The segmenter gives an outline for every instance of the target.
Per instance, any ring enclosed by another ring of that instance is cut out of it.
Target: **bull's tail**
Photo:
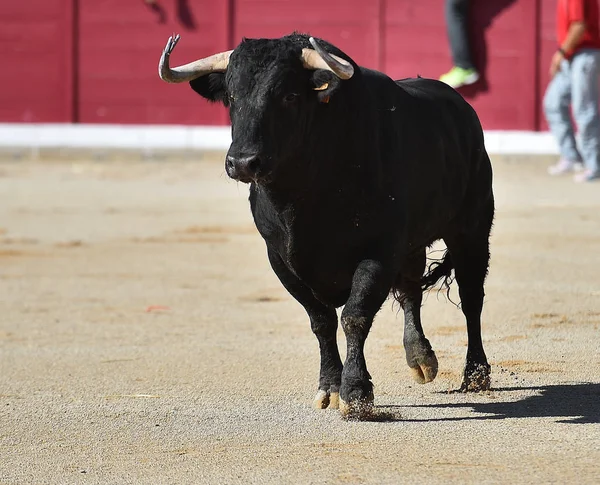
[[[431,262],[421,280],[421,287],[423,291],[428,290],[437,285],[439,281],[443,279],[442,286],[444,288],[448,291],[453,280],[452,271],[454,267],[451,256],[448,250],[446,250],[441,260]]]

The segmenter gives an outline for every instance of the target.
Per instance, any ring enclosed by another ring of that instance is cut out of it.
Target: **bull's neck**
[[[373,163],[375,160],[360,156],[355,153],[347,155],[339,152],[331,157],[305,158],[286,164],[286,172],[274,174],[269,183],[256,185],[254,190],[261,196],[268,198],[273,206],[280,212],[284,212],[294,207],[301,207],[307,210],[322,210],[334,206],[341,210],[345,204],[353,204],[357,197],[362,198],[381,192],[381,182],[378,169]]]
[[[278,165],[283,168],[274,173],[269,183],[264,186],[265,192],[277,200],[292,203],[309,199],[322,200],[331,198],[332,194],[361,192],[365,193],[381,191],[381,168],[379,164],[379,157],[374,148],[375,145],[366,143],[360,144],[349,143],[345,145],[339,142],[339,146],[331,145],[328,150],[315,150],[311,152],[297,153],[294,158],[283,161]]]

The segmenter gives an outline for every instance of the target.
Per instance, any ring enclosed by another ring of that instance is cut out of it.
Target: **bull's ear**
[[[224,73],[210,73],[210,74],[200,77],[194,80],[190,81],[190,85],[194,91],[211,102],[222,102],[225,106],[229,106],[229,99],[226,90]]]
[[[335,74],[327,70],[318,69],[312,74],[310,82],[312,88],[320,102],[327,103],[329,102],[331,96],[335,94],[340,87],[342,82]]]

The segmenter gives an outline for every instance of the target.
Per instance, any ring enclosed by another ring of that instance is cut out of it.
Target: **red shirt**
[[[559,45],[562,45],[566,38],[570,25],[574,22],[580,21],[585,23],[586,29],[584,34],[579,44],[572,51],[567,53],[568,58],[581,49],[588,48],[600,48],[600,37],[599,14],[598,0],[557,0],[557,34]]]

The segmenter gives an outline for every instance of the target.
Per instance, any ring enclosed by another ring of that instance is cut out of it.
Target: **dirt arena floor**
[[[461,312],[442,295],[430,292],[423,308],[424,327],[441,364],[438,378],[430,385],[412,383],[402,349],[402,317],[389,301],[379,313],[365,349],[381,421],[347,423],[334,411],[312,410],[318,375],[318,347],[302,308],[280,287],[268,264],[264,246],[251,221],[246,186],[227,179],[220,159],[205,158],[198,161],[21,161],[0,163],[0,484],[297,484],[600,483],[600,184],[576,185],[568,178],[549,178],[544,170],[550,159],[495,158],[497,217],[492,240],[492,259],[484,313],[484,341],[493,372],[493,391],[468,395],[457,392],[466,349],[466,330]]]

